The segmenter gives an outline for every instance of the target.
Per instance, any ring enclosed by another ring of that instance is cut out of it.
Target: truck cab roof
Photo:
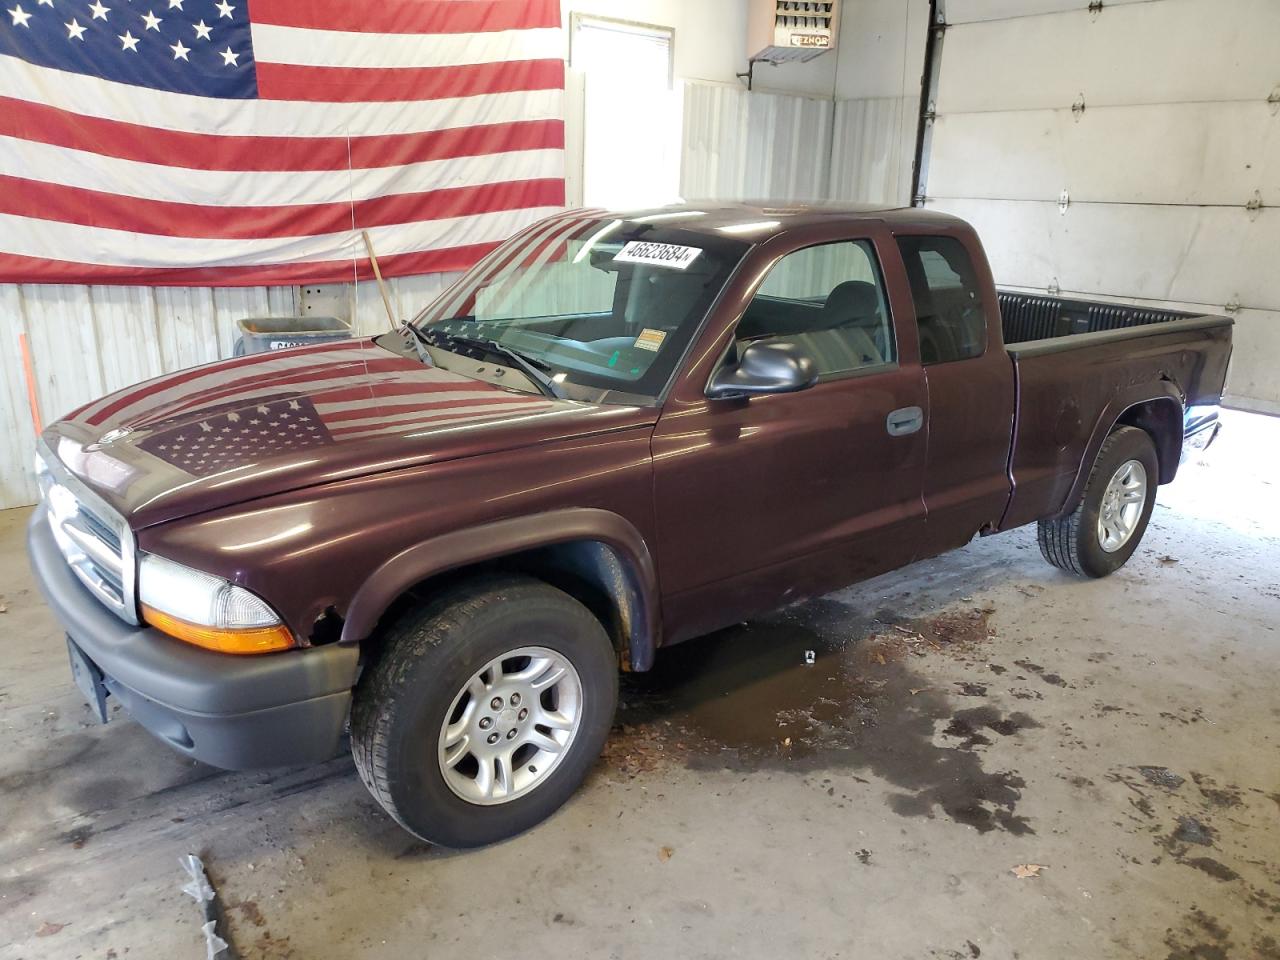
[[[817,201],[761,200],[730,202],[722,200],[692,200],[676,204],[632,210],[600,211],[601,218],[611,217],[625,221],[664,223],[690,232],[730,236],[755,244],[798,228],[849,221],[885,222],[897,226],[948,228],[965,228],[964,221],[949,215],[921,208],[879,204]]]

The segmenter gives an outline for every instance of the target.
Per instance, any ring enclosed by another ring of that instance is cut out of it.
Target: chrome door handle
[[[917,406],[911,406],[897,409],[889,413],[886,419],[886,428],[889,435],[894,437],[912,434],[920,430],[924,422],[923,410]]]

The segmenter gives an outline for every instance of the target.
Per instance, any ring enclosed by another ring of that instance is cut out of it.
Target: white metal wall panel
[[[1060,214],[1057,203],[968,199],[930,201],[929,207],[965,218],[980,232],[998,283],[1044,288],[1056,281],[1064,291],[1197,303],[1210,312],[1222,313],[1231,302],[1253,309],[1280,309],[1280,293],[1275,264],[1280,245],[1280,209],[1264,210],[1252,221],[1242,208],[1107,204],[1072,204],[1065,216]]]
[[[1160,0],[1156,2],[1105,6],[1095,19],[1082,1],[1070,12],[955,25],[946,31],[937,108],[940,114],[1069,106],[1084,92],[1087,109],[1095,106],[1194,101],[1264,101],[1280,80],[1276,70],[1275,44],[1280,34],[1280,4],[1274,0]],[[1034,10],[1034,2],[1007,5]]]
[[[1280,124],[1267,103],[1259,102],[1159,104],[1091,109],[1078,121],[1069,109],[952,114],[939,117],[934,125],[932,157],[946,159],[930,168],[928,188],[929,197],[1053,200],[1066,188],[1072,202],[1105,202],[1242,206],[1257,192],[1266,206],[1280,206]]]
[[[1100,11],[1048,0],[950,0],[928,170],[927,205],[969,219],[983,236],[998,283],[1042,290],[1055,284],[1066,294],[1115,297],[1206,312],[1234,312],[1239,322],[1226,394],[1241,406],[1280,410],[1280,287],[1273,261],[1280,244],[1280,108],[1267,100],[1276,89],[1274,45],[1280,34],[1280,4],[1270,0],[1163,0],[1105,4]],[[1064,189],[1070,201],[1064,212],[1057,201]],[[1083,112],[1070,108],[1082,96]]]
[[[461,274],[454,272],[390,279],[386,281],[393,311],[399,321],[411,319]],[[362,281],[354,287],[354,311],[346,316],[355,315],[353,334],[359,336],[372,336],[386,331],[391,324],[375,281]]]
[[[745,186],[748,130],[747,113],[748,92],[734,86],[688,82],[685,86],[681,193],[687,200],[731,196]]]
[[[1229,403],[1263,412],[1280,415],[1280,398],[1277,394],[1277,365],[1280,360],[1280,310],[1260,310],[1244,309],[1235,315],[1236,324],[1233,331],[1233,352],[1226,396]]]
[[[831,145],[832,101],[799,96],[746,91],[743,87],[689,82],[685,84],[681,194],[687,199],[818,199],[826,196]]]
[[[919,107],[919,97],[901,97],[842,100],[835,103],[835,127],[829,195],[831,199],[909,205]]]
[[[803,200],[831,199],[909,204],[919,99],[915,96],[865,98],[833,101],[809,97],[749,91],[728,85],[687,82],[685,88],[681,194],[688,199],[730,199],[757,198]]]
[[[1062,12],[1078,11],[1088,6],[1088,0],[946,0],[946,16],[949,23],[958,24]],[[1163,0],[1106,0],[1103,7],[1112,7],[1133,3],[1163,2]]]
[[[24,332],[22,299],[17,285],[0,285],[0,401],[0,507],[16,506],[34,502],[37,493],[31,466],[35,432],[30,411],[19,346],[19,335]]]

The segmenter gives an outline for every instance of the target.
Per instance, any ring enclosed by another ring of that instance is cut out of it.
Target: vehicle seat
[[[832,289],[819,311],[809,308],[792,321],[798,329],[766,332],[759,328],[771,325],[780,326],[776,317],[773,324],[760,323],[764,318],[745,318],[738,331],[738,341],[768,340],[793,343],[814,358],[820,372],[840,371],[883,363],[889,352],[886,334],[881,316],[879,295],[874,284],[866,281],[851,280],[842,282]]]
[[[867,281],[852,280],[839,283],[829,294],[822,308],[821,329],[833,329],[851,327],[859,328],[875,345],[881,358],[887,354],[886,326],[881,315],[880,300],[875,284]]]

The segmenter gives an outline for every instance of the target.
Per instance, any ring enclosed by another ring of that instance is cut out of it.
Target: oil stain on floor
[[[1025,784],[1015,771],[984,769],[981,747],[1039,725],[1023,712],[1007,714],[988,704],[956,710],[954,697],[982,695],[977,689],[936,689],[915,667],[916,658],[935,654],[969,656],[990,636],[989,609],[957,607],[938,615],[909,620],[883,610],[871,619],[839,601],[823,598],[664,651],[652,673],[624,677],[618,725],[606,751],[604,762],[627,775],[673,761],[696,769],[791,770],[844,769],[865,772],[894,785],[889,805],[901,816],[932,817],[940,814],[981,831],[1002,830],[1019,835],[1035,832],[1016,809]]]

